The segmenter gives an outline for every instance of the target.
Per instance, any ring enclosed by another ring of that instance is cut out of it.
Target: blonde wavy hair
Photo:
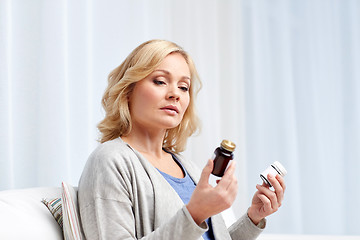
[[[191,76],[191,83],[189,91],[190,97],[189,105],[180,124],[176,127],[172,129],[168,129],[163,140],[163,147],[167,150],[177,153],[185,150],[187,139],[201,127],[195,109],[194,101],[197,94],[201,87],[201,82],[192,59],[180,46],[172,42],[164,40],[150,40],[136,47],[123,62],[108,75],[108,85],[102,99],[102,105],[105,111],[105,118],[98,124],[98,128],[101,133],[100,142],[102,143],[129,134],[132,127],[131,117],[128,100],[136,83],[149,75],[159,66],[166,56],[172,53],[180,53],[188,64]]]

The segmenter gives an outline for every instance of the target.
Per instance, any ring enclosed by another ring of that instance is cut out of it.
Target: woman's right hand
[[[236,197],[238,188],[237,181],[235,174],[235,162],[233,161],[231,162],[224,175],[221,179],[217,181],[218,185],[214,187],[209,184],[209,178],[211,173],[213,169],[213,160],[209,160],[207,164],[202,171],[200,179],[193,193],[189,202],[186,206],[189,212],[193,218],[195,222],[199,225],[203,222],[208,218],[225,210],[231,207]]]

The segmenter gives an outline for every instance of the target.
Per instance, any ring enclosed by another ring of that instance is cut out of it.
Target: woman
[[[198,123],[194,108],[195,96],[201,85],[193,62],[188,54],[181,48],[172,42],[161,40],[152,40],[139,45],[125,60],[122,64],[110,73],[108,85],[102,100],[106,115],[98,127],[101,133],[101,144],[90,156],[79,183],[79,205],[82,224],[87,239],[180,239],[255,239],[265,226],[265,217],[276,211],[281,204],[285,187],[283,179],[279,176],[269,176],[275,191],[271,191],[266,185],[259,186],[248,212],[227,230],[220,213],[232,205],[237,194],[237,181],[234,174],[235,164],[231,163],[225,174],[215,188],[208,183],[213,164],[211,159],[200,173],[193,163],[182,158],[178,153],[184,150],[187,138],[198,129]]]

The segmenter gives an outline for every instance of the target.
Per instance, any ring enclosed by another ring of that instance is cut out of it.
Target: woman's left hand
[[[254,194],[251,205],[248,211],[248,215],[252,222],[256,225],[264,218],[277,211],[281,205],[284,197],[284,193],[286,186],[283,178],[279,175],[273,176],[269,174],[268,179],[274,188],[274,191],[270,190],[268,185],[264,183],[261,185],[257,185],[256,187],[258,191]]]

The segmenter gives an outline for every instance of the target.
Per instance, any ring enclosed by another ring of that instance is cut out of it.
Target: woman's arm
[[[207,218],[221,212],[230,207],[235,199],[237,191],[237,181],[234,174],[235,168],[235,164],[233,163],[229,166],[223,178],[219,180],[217,186],[213,187],[208,183],[210,174],[213,167],[213,162],[210,160],[203,170],[198,184],[187,207],[193,218],[198,224],[202,222]],[[232,239],[255,239],[262,231],[266,224],[265,217],[277,211],[281,204],[284,197],[285,186],[284,179],[278,175],[276,177],[268,176],[271,183],[274,187],[274,191],[270,190],[266,184],[256,186],[258,190],[254,195],[251,206],[248,210],[247,214],[245,214],[228,229]]]
[[[137,226],[135,223],[134,215],[131,207],[126,204],[112,200],[100,199],[96,199],[96,206],[92,206],[90,205],[82,209],[81,214],[82,223],[85,234],[87,240],[108,239],[115,240],[117,239],[122,240],[127,239],[162,240],[175,239],[173,240],[194,239],[199,239],[203,233],[207,230],[207,226],[205,223],[199,226],[193,221],[191,216],[185,207],[177,212],[175,216],[174,216],[154,231],[148,230],[150,233],[143,237],[140,236],[145,235],[143,227],[149,224],[146,223],[142,226]],[[144,215],[144,221],[148,221],[151,219],[147,219]]]

